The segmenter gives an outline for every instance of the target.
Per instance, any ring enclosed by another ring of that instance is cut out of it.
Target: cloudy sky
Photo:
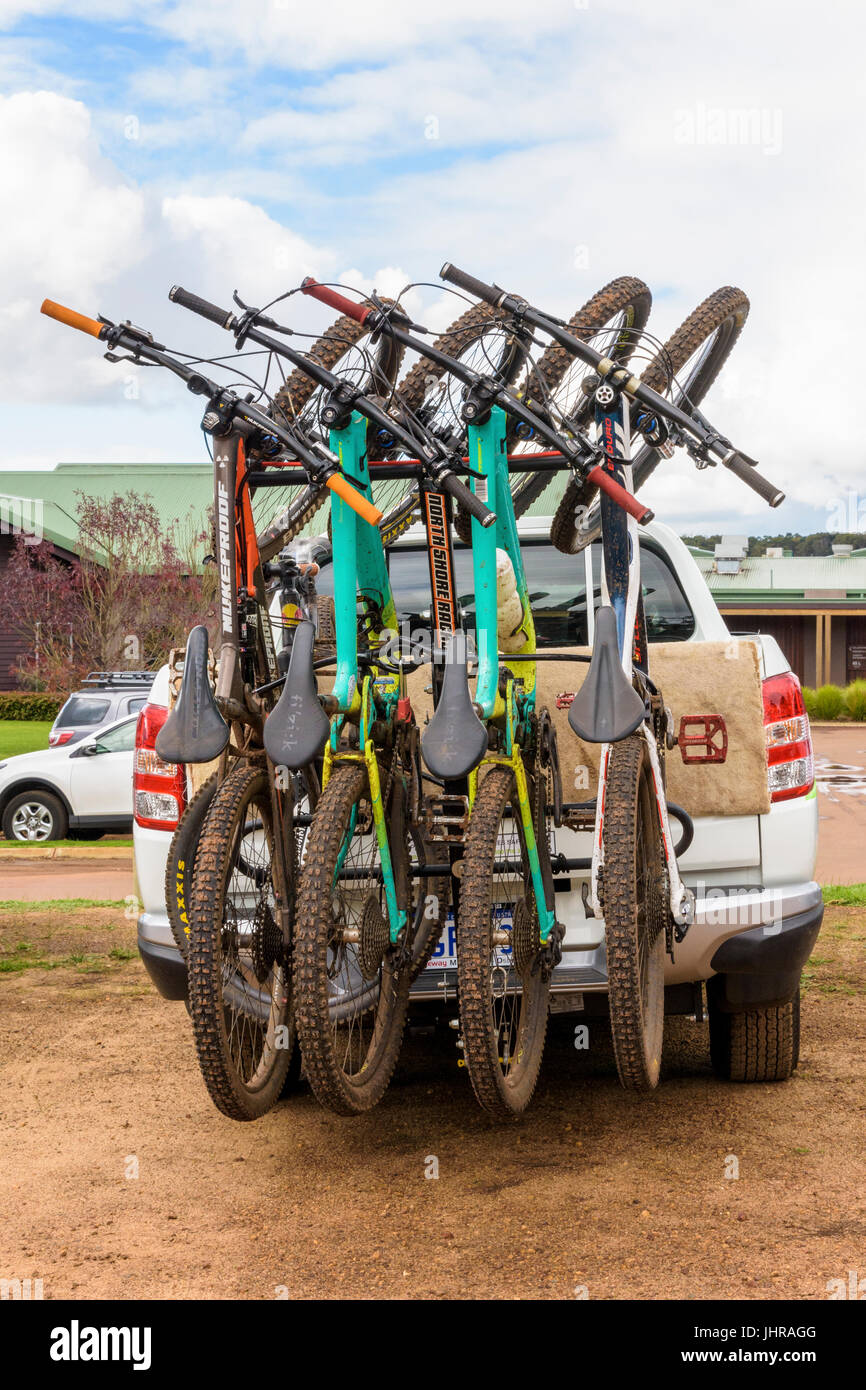
[[[615,275],[639,274],[653,289],[652,331],[664,338],[710,290],[727,283],[746,289],[753,307],[740,344],[707,405],[713,418],[790,496],[775,514],[728,476],[697,474],[686,460],[672,463],[652,481],[646,499],[678,529],[790,530],[822,528],[839,505],[866,529],[866,483],[858,411],[864,272],[864,155],[861,134],[863,10],[849,0],[817,6],[797,0],[728,0],[724,6],[695,5],[692,0],[441,0],[426,6],[399,0],[142,0],[0,0],[0,127],[4,213],[0,227],[0,397],[3,403],[2,467],[43,467],[61,460],[191,460],[203,457],[195,406],[174,382],[145,371],[138,385],[102,359],[95,344],[37,315],[43,296],[145,325],[178,349],[225,352],[229,340],[166,302],[167,288],[178,282],[224,304],[233,290],[258,303],[310,273],[391,291],[411,280],[433,280],[447,258],[568,315]],[[436,288],[417,292],[412,307],[428,323],[442,327],[456,311]],[[306,331],[325,328],[326,310],[292,300],[292,323]]]

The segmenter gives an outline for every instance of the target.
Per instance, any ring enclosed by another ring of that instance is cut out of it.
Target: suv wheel
[[[9,802],[3,814],[2,827],[6,839],[22,842],[39,842],[66,838],[68,819],[65,809],[59,799],[50,793],[35,790],[14,796]]]
[[[713,1001],[713,991],[708,989],[711,1061],[714,1072],[722,1079],[740,1082],[770,1082],[788,1080],[796,1068],[799,1060],[800,1016],[800,990],[788,1003],[736,1013],[723,1012]]]

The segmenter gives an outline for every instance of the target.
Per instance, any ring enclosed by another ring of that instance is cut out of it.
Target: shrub
[[[826,684],[818,689],[815,696],[815,717],[820,720],[831,721],[837,719],[842,712],[845,704],[845,697],[843,691],[837,686],[833,684]]]
[[[802,688],[802,694],[807,714],[810,720],[814,720],[818,717],[816,708],[817,702],[817,693],[815,689],[804,685]]]
[[[859,721],[866,721],[866,680],[861,679],[851,683],[845,692],[845,702],[848,713],[852,719]]]
[[[67,697],[46,692],[17,691],[15,692],[0,692],[0,720],[26,720],[53,721]]]

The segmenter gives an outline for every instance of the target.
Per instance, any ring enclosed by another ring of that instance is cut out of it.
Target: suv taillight
[[[809,721],[804,704],[800,682],[796,675],[791,671],[764,679],[762,685],[768,768],[768,784],[772,803],[804,795],[810,791],[814,782],[814,763]]]
[[[133,784],[135,821],[141,827],[174,830],[185,807],[186,795],[185,771],[182,765],[163,762],[155,750],[156,737],[168,717],[168,710],[161,705],[146,704],[139,713],[136,731]]]
[[[58,747],[63,746],[73,738],[74,730],[60,731],[49,734],[49,747]]]

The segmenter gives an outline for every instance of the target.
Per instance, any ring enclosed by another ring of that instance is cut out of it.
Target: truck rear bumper
[[[821,886],[812,880],[771,888],[703,888],[700,884],[694,885],[697,894],[696,917],[683,942],[676,947],[674,963],[666,968],[665,984],[708,979],[716,973],[759,974],[763,968],[759,962],[767,961],[766,973],[772,973],[790,957],[798,973],[809,954],[823,917]]]
[[[162,997],[172,1000],[186,1000],[188,991],[188,985],[186,965],[173,939],[167,918],[156,914],[143,913],[139,916],[137,936],[139,953],[149,975]]]
[[[728,938],[713,955],[711,965],[716,974],[710,982],[713,1004],[724,1012],[740,1012],[783,1004],[789,1001],[797,991],[803,966],[810,956],[823,919],[823,903],[819,902],[803,911],[783,919],[777,925],[757,927]]]

